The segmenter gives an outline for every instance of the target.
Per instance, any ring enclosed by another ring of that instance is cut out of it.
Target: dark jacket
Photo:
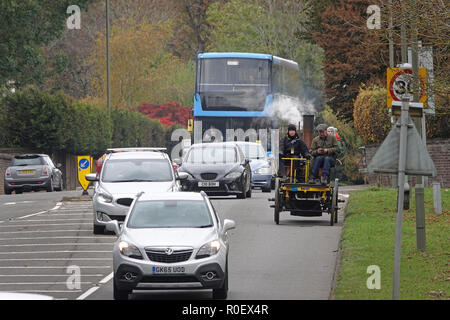
[[[310,154],[306,145],[303,140],[300,139],[297,133],[292,137],[287,134],[280,140],[280,153],[285,157],[295,156],[296,157],[302,157],[309,158]],[[291,150],[292,146],[294,148],[294,152],[292,155]]]
[[[339,152],[339,147],[338,142],[335,136],[331,135],[326,135],[323,139],[319,136],[316,136],[313,140],[311,146],[311,154],[314,156],[323,155],[330,156],[336,158]],[[327,154],[318,154],[317,152],[319,148],[325,149],[329,149]]]

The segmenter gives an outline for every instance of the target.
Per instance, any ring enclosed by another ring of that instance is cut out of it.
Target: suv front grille
[[[216,179],[217,175],[217,173],[202,173],[201,176],[202,179],[207,180],[212,180]]]
[[[150,260],[155,262],[170,263],[174,263],[186,261],[191,257],[193,250],[194,249],[174,250],[172,254],[168,255],[169,254],[165,253],[165,249],[145,249],[147,255]]]

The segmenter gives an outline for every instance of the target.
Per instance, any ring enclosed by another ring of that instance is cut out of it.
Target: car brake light
[[[11,172],[10,169],[7,169],[5,173],[6,177],[10,177],[11,176]]]
[[[48,172],[47,167],[44,167],[43,171],[43,175],[48,175]]]

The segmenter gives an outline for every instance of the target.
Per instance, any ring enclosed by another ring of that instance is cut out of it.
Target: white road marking
[[[347,194],[339,194],[339,196],[342,196],[347,198],[351,195]]]
[[[9,267],[0,266],[0,269],[62,269],[67,269],[67,266],[7,266]],[[110,266],[78,266],[79,268],[84,269],[109,269],[112,267]]]
[[[56,210],[60,208],[62,204],[62,202],[58,202],[54,208],[50,209],[50,211],[52,211]]]
[[[19,240],[28,240],[32,239],[35,240],[54,239],[110,239],[115,241],[116,240],[112,238],[107,236],[100,236],[94,237],[96,236],[58,236],[54,237],[41,237],[21,238],[0,238],[0,241]]]
[[[73,223],[55,224],[48,224],[22,225],[10,225],[0,226],[0,228],[5,228],[24,227],[31,227],[50,226],[70,226],[88,224],[92,224],[92,222],[83,222],[79,223]]]
[[[96,287],[93,287],[88,290],[83,294],[76,299],[77,300],[83,300],[93,293],[99,289],[99,286],[94,286]],[[103,279],[98,283],[100,284],[104,284],[111,280],[113,277],[113,273],[111,273],[108,275]]]
[[[13,291],[9,291],[7,292],[18,293],[74,293],[81,292],[81,290],[15,290]]]
[[[93,287],[88,290],[80,296],[77,298],[75,299],[78,300],[83,300],[93,293],[99,289],[99,287],[97,286],[95,287]]]
[[[83,261],[87,260],[88,261],[101,261],[106,260],[110,262],[111,258],[75,258],[69,257],[71,258],[25,258],[19,258],[13,259],[15,258],[7,259],[0,259],[0,261],[73,261],[71,260],[76,261],[78,260]]]
[[[112,243],[64,243],[40,244],[36,244],[32,243],[34,244],[24,244],[4,245],[0,245],[0,247],[17,247],[36,246],[72,246],[87,245],[91,246],[100,245],[107,245],[111,246],[114,244]]]
[[[3,232],[2,230],[1,234],[8,234],[25,233],[53,233],[58,232],[62,233],[73,232],[88,232],[92,233],[92,229],[87,229],[81,230],[82,229],[78,230],[45,230],[27,231],[16,231],[10,232],[12,231]]]
[[[114,273],[113,272],[111,273],[99,282],[100,284],[104,284],[111,280],[113,277]]]
[[[17,203],[15,202],[7,202],[9,203],[4,203],[4,205],[14,205]]]
[[[37,213],[27,215],[25,216],[19,217],[15,219],[23,219],[34,216],[42,214],[48,212],[46,211],[42,211]]]
[[[13,275],[0,275],[0,277],[63,277],[67,278],[68,274],[54,275],[30,275],[28,274],[24,275],[19,275],[15,274]],[[99,277],[104,275],[102,274],[95,274],[89,275],[83,274],[82,277]]]
[[[43,211],[36,213],[20,217],[16,218],[17,219],[23,219],[34,216],[49,212],[49,211],[53,211],[59,209],[62,204],[62,202],[58,202],[55,207],[49,210]]]
[[[19,222],[17,223],[34,222],[44,222],[61,221],[92,221],[92,218],[84,218],[86,219],[80,218],[76,218],[72,219],[68,218],[62,218],[60,219],[43,219],[33,220],[15,221],[10,221],[10,223]]]
[[[0,285],[67,285],[67,282],[22,282],[16,283],[10,282],[12,283],[0,283]],[[92,282],[79,282],[79,284],[85,285],[92,284]]]
[[[37,254],[56,253],[112,253],[112,251],[111,250],[107,251],[88,251],[90,250],[85,251],[81,250],[82,251],[72,250],[65,250],[61,251],[41,251],[21,252],[0,252],[0,255],[7,254]]]

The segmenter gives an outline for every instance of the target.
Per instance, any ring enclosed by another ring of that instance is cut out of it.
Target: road
[[[30,292],[49,295],[59,299],[70,299],[107,300],[112,299],[112,248],[115,235],[92,235],[92,206],[90,201],[77,201],[69,197],[79,196],[81,192],[50,193],[40,192],[18,195],[0,196],[0,291]],[[213,197],[213,203],[222,219],[227,218],[235,220],[238,227],[230,232],[231,246],[229,257],[229,299],[269,299],[280,300],[329,299],[333,281],[343,217],[343,209],[339,215],[339,223],[330,227],[328,213],[321,217],[307,218],[289,216],[288,212],[281,213],[280,226],[273,222],[273,211],[266,200],[274,195],[254,190],[252,198],[243,200],[224,197]],[[211,292],[206,290],[194,291],[155,291],[133,293],[131,299],[211,299]],[[349,188],[340,188],[341,199],[347,200]],[[72,281],[80,274],[80,287]]]

